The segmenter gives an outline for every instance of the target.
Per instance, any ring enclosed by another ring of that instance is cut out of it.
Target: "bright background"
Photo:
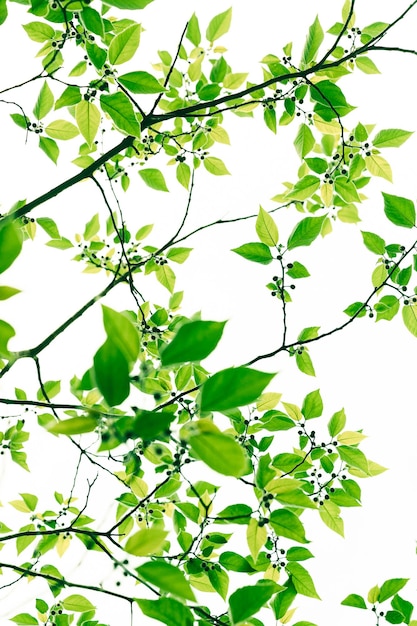
[[[347,593],[367,594],[368,589],[390,577],[415,577],[416,506],[414,457],[417,431],[414,400],[416,343],[398,317],[389,324],[361,318],[341,333],[312,345],[310,351],[318,378],[305,377],[285,355],[255,365],[261,370],[280,372],[268,389],[283,392],[283,400],[300,404],[305,394],[320,387],[326,409],[321,432],[332,414],[344,406],[350,430],[362,429],[369,437],[362,447],[367,456],[390,469],[381,476],[361,482],[364,508],[342,509],[346,539],[335,535],[308,511],[303,517],[316,559],[306,562],[323,602],[297,597],[294,621],[308,620],[323,626],[373,623],[372,614],[339,605]],[[203,319],[229,320],[222,343],[205,364],[210,371],[239,364],[281,345],[280,306],[265,287],[275,272],[274,266],[257,266],[238,257],[230,249],[256,238],[253,220],[206,229],[184,244],[196,248],[187,264],[177,269],[177,290],[184,289],[184,314],[201,310]],[[307,265],[313,279],[298,281],[289,313],[289,337],[296,337],[301,327],[319,325],[327,331],[347,320],[342,311],[351,302],[365,299],[372,289],[370,278],[376,257],[363,247],[360,229],[373,231],[393,242],[410,244],[412,234],[398,230],[383,217],[381,190],[414,199],[416,140],[414,136],[400,149],[384,153],[394,168],[394,185],[374,179],[366,190],[369,200],[361,207],[362,222],[357,226],[335,223],[333,235],[292,256]],[[268,211],[276,206],[269,198],[282,191],[282,181],[295,181],[299,162],[292,144],[298,124],[280,128],[275,136],[264,126],[260,108],[253,120],[226,114],[224,124],[231,137],[231,147],[216,146],[213,155],[223,158],[233,177],[215,178],[199,168],[186,234],[204,223],[257,213],[260,204]],[[17,350],[31,348],[108,282],[103,275],[81,274],[81,265],[68,262],[74,254],[38,246],[34,257],[30,241],[2,282],[21,288],[24,293],[0,304],[0,317],[12,323],[18,332],[10,348]],[[342,0],[294,0],[290,3],[260,0],[235,3],[231,32],[218,42],[228,47],[227,60],[235,72],[250,72],[250,81],[263,79],[258,61],[268,52],[280,56],[283,45],[294,40],[293,60],[299,57],[308,27],[318,13],[324,30],[340,19]],[[416,129],[415,59],[411,55],[379,53],[372,56],[382,74],[370,77],[357,71],[340,82],[349,103],[359,108],[343,120],[348,129],[358,122],[377,124],[377,129],[390,128]],[[7,116],[17,110],[13,105],[2,104],[2,148],[0,158],[2,213],[20,198],[33,199],[78,170],[67,161],[75,157],[75,141],[63,149],[58,169],[37,148],[34,134],[25,145],[24,134]],[[31,475],[5,460],[0,470],[0,493],[4,506],[20,492],[42,493],[44,508],[52,504],[52,491],[68,492],[73,478],[74,453],[71,445],[40,434],[28,446]],[[203,30],[213,16],[229,7],[221,0],[209,2],[158,0],[133,17],[146,27],[136,59],[122,68],[150,70],[151,62],[158,62],[157,49],[174,52],[186,21],[195,10]],[[119,194],[128,225],[156,224],[148,244],[163,244],[181,222],[188,196],[160,160],[171,194],[154,193],[132,177],[133,193]],[[104,337],[99,306],[95,306],[40,356],[44,380],[83,374]],[[0,39],[0,58],[6,59],[0,72],[0,91],[38,73],[40,62],[33,59],[39,46],[29,40],[19,24],[31,21],[19,5],[12,5]],[[95,185],[85,181],[35,211],[33,217],[52,216],[65,236],[72,238],[101,206]],[[48,597],[44,583],[36,581],[0,591],[0,616],[3,622],[20,611],[34,611],[33,597]],[[376,21],[392,22],[410,3],[367,0],[357,0],[356,15],[359,28]],[[32,398],[38,389],[33,363],[19,362],[0,384],[0,396],[13,397],[13,386],[23,387]],[[100,595],[98,619],[123,626],[130,624],[128,606]],[[398,25],[385,43],[413,48],[417,7],[403,24]],[[167,292],[153,278],[137,276],[137,285],[148,300],[164,305],[168,300]],[[2,99],[23,103],[30,112],[42,83],[37,81],[21,89],[1,94]],[[103,302],[119,310],[133,306],[126,287],[120,286]],[[111,505],[108,489],[93,492],[90,513],[99,507],[104,521]],[[292,228],[294,218],[284,210],[274,214],[284,242]],[[103,560],[103,584],[117,578]],[[413,602],[416,587],[411,582],[402,595]],[[78,553],[74,555],[70,580],[77,580]],[[80,503],[86,486],[87,466],[80,478]],[[2,415],[17,414],[17,410],[2,408]],[[57,400],[73,400],[65,390]],[[141,616],[140,624],[157,623]],[[272,613],[263,623],[273,626]],[[6,522],[6,505],[0,516]],[[107,138],[105,149],[115,142]],[[239,586],[251,582],[239,578]]]

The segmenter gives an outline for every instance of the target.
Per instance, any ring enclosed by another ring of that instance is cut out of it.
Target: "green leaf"
[[[61,389],[60,381],[50,380],[51,381],[46,381],[38,391],[37,394],[37,399],[41,401],[45,400],[48,398],[50,399],[58,395]]]
[[[241,623],[251,616],[257,613],[266,603],[271,597],[275,593],[281,589],[276,583],[270,580],[260,580],[255,585],[242,587],[233,592],[229,598],[229,612],[231,619],[231,623],[234,625]]]
[[[286,557],[288,561],[300,561],[307,560],[315,556],[306,548],[296,546],[298,547],[292,547],[287,550]]]
[[[95,609],[95,607],[88,599],[81,595],[77,594],[73,594],[64,599],[61,600],[64,609],[71,611],[78,612],[82,612],[90,610]]]
[[[216,515],[215,523],[228,523],[241,524],[243,525],[248,524],[252,511],[251,507],[245,504],[233,504],[228,506]]]
[[[289,562],[286,567],[286,571],[291,575],[291,579],[293,584],[295,588],[298,593],[310,597],[320,599],[315,588],[314,583],[310,575],[305,568],[296,562]]]
[[[52,247],[63,250],[69,249],[73,247],[73,244],[67,239],[63,237],[59,239],[54,239],[47,242],[46,245]]]
[[[388,610],[385,614],[385,619],[388,623],[395,624],[400,624],[404,622],[404,617],[402,613],[394,610]]]
[[[168,192],[168,189],[163,175],[159,169],[148,168],[139,170],[139,174],[146,185],[153,189],[161,191]]]
[[[134,419],[130,417],[119,418],[115,425],[115,429],[123,439],[139,437],[147,441],[152,441],[161,433],[167,429],[175,418],[175,413],[165,411],[156,411],[138,410]]]
[[[223,570],[223,569],[211,568],[208,571],[208,577],[211,584],[217,593],[221,596],[223,600],[226,600],[229,584],[229,577],[226,571]]]
[[[84,138],[90,146],[92,146],[100,124],[101,118],[100,111],[94,103],[83,99],[75,106],[75,118],[79,129]]]
[[[353,182],[349,181],[343,176],[337,176],[334,183],[335,190],[341,197],[341,198],[347,202],[362,202],[356,188]]]
[[[14,222],[4,224],[0,223],[0,273],[2,273],[11,266],[20,253],[22,248],[22,232]]]
[[[297,338],[299,342],[303,342],[318,337],[318,332],[320,329],[320,327],[306,327],[299,333],[298,338]]]
[[[323,404],[319,389],[315,391],[311,392],[305,396],[301,410],[306,420],[322,416],[323,408]]]
[[[391,295],[387,295],[382,297],[379,302],[374,305],[374,309],[377,313],[376,321],[379,321],[381,319],[391,320],[398,313],[400,304],[399,299],[395,296]]]
[[[108,114],[118,129],[128,134],[139,138],[141,133],[140,125],[135,114],[132,103],[131,102],[126,94],[119,91],[113,94],[100,96],[100,104],[103,111]]]
[[[199,361],[207,357],[215,348],[220,340],[226,322],[214,322],[197,320],[199,321],[190,322],[181,326],[171,343],[165,345],[161,353],[161,363],[164,366],[191,361]]]
[[[44,137],[39,137],[39,146],[48,157],[56,164],[59,154],[59,149],[55,141],[51,139]]]
[[[378,132],[377,134],[373,139],[373,145],[379,148],[394,147],[398,147],[402,145],[413,133],[413,132],[403,130],[399,129],[388,129]]]
[[[118,77],[118,81],[131,92],[137,94],[152,94],[164,92],[166,90],[157,79],[146,71],[133,71],[135,72],[130,72]]]
[[[37,626],[39,623],[37,619],[31,615],[27,613],[20,613],[9,620],[14,622],[20,626],[26,626],[35,625]]]
[[[137,599],[136,601],[140,608],[143,614],[164,623],[168,626],[193,626],[194,622],[194,618],[189,608],[180,602],[172,598],[163,597],[156,600]]]
[[[53,108],[54,102],[54,97],[52,92],[46,80],[42,86],[39,94],[34,108],[33,113],[37,120],[43,119],[49,112]]]
[[[0,25],[4,23],[7,18],[8,13],[6,0],[0,0]]]
[[[312,196],[315,192],[320,186],[320,180],[318,177],[311,175],[307,175],[297,182],[294,186],[292,190],[286,195],[290,199],[302,201]]]
[[[36,221],[39,225],[51,238],[55,239],[59,239],[60,237],[59,231],[57,226],[55,222],[50,218],[47,217],[43,218],[37,218]]]
[[[378,255],[383,255],[385,252],[385,241],[378,235],[374,233],[365,231],[361,231],[363,239],[364,245],[372,252]]]
[[[270,524],[279,537],[285,537],[301,543],[309,543],[305,536],[305,530],[303,525],[296,514],[288,509],[282,508],[272,512],[270,516]]]
[[[0,301],[5,300],[21,292],[22,291],[18,289],[13,287],[5,286],[0,286]]]
[[[298,131],[297,135],[294,141],[294,145],[298,154],[300,158],[304,158],[314,147],[315,141],[313,134],[309,126],[305,124],[301,124]]]
[[[310,274],[307,269],[304,265],[296,261],[294,261],[291,268],[287,269],[287,275],[290,277],[295,279],[302,278],[310,276]]]
[[[83,238],[88,241],[88,240],[92,240],[95,235],[97,234],[100,228],[99,214],[97,212],[87,223],[83,234]]]
[[[94,356],[94,373],[97,386],[105,399],[109,406],[115,406],[123,402],[128,396],[130,391],[129,368],[128,362],[124,354],[116,344],[108,338]]]
[[[164,591],[189,600],[195,600],[194,594],[182,571],[176,567],[164,561],[150,561],[136,568],[136,571],[140,577]]]
[[[219,38],[223,35],[228,32],[231,24],[232,12],[232,8],[229,9],[215,16],[210,22],[206,31],[206,37],[209,42],[213,42]]]
[[[347,314],[347,315],[351,317],[355,316],[358,317],[362,317],[366,315],[366,308],[363,302],[355,302],[348,306],[343,312]]]
[[[239,88],[243,84],[247,77],[249,73],[228,73],[225,77],[223,81],[223,85],[225,89],[234,90]]]
[[[243,475],[247,469],[247,457],[244,450],[231,436],[220,433],[207,431],[190,437],[189,442],[194,453],[207,465],[216,471],[224,475],[238,477]]]
[[[230,175],[230,173],[221,159],[214,157],[206,157],[203,162],[205,167],[208,172],[212,174],[217,176],[224,175]]]
[[[363,597],[357,594],[349,594],[341,603],[342,605],[351,606],[356,608],[367,609],[367,606],[365,601]]]
[[[248,260],[266,265],[272,262],[273,258],[270,249],[266,244],[254,242],[255,243],[248,243],[238,247],[231,250]]]
[[[61,140],[68,140],[73,138],[77,136],[79,132],[78,128],[73,124],[65,120],[56,120],[48,125],[45,129],[46,134],[50,137]]]
[[[318,15],[309,29],[309,30],[303,51],[301,59],[301,66],[305,67],[314,60],[321,44],[324,38],[324,33],[318,18]]]
[[[383,192],[382,194],[384,199],[384,211],[387,218],[396,225],[411,228],[415,225],[416,217],[416,213],[414,203],[409,199],[388,194]]]
[[[31,22],[22,26],[28,35],[30,39],[36,42],[42,43],[49,40],[53,38],[55,31],[50,25],[43,22],[38,22],[34,21],[36,22]]]
[[[244,406],[253,402],[260,396],[262,392],[275,375],[243,367],[233,367],[220,371],[212,376],[204,383],[201,394],[201,411],[223,411],[240,406]]]
[[[336,448],[341,459],[346,462],[349,466],[359,468],[368,475],[368,462],[365,456],[362,451],[357,448],[351,446],[345,445],[340,445]]]
[[[409,579],[394,578],[385,581],[381,586],[378,600],[381,604],[383,602],[395,594],[404,587],[407,583]]]
[[[156,277],[159,282],[172,294],[174,290],[176,277],[172,269],[166,264],[158,267],[156,271]]]
[[[277,127],[276,112],[274,108],[266,107],[264,110],[263,114],[265,123],[268,128],[269,128],[275,135],[277,131]]]
[[[331,437],[333,437],[340,433],[344,429],[346,422],[346,417],[344,409],[343,409],[333,414],[328,424],[328,431]]]
[[[316,102],[314,110],[324,121],[330,121],[335,118],[345,116],[355,108],[348,104],[342,91],[336,84],[328,80],[325,80],[310,86],[310,91],[311,99]]]
[[[56,434],[64,434],[68,436],[94,431],[98,424],[98,419],[90,415],[75,417],[57,422],[53,422],[51,427],[48,428],[48,431]]]
[[[186,33],[186,38],[197,48],[200,44],[201,40],[201,36],[198,19],[195,13],[193,14],[188,22]]]
[[[193,248],[179,247],[170,248],[166,255],[168,259],[180,264],[184,263],[187,259]]]
[[[55,110],[63,107],[70,106],[76,104],[80,102],[81,98],[80,88],[77,86],[68,86],[61,95],[55,103]]]
[[[69,76],[72,77],[77,77],[82,75],[86,72],[87,68],[87,61],[83,60],[85,61],[81,61],[75,65],[75,67],[69,72]]]
[[[365,56],[359,56],[355,59],[356,61],[356,66],[363,72],[367,74],[379,74],[380,72],[374,62],[369,58]]]
[[[327,169],[328,165],[326,160],[321,158],[313,157],[315,158],[306,158],[305,161],[310,169],[315,172],[319,174],[323,174]]]
[[[319,217],[308,217],[303,219],[296,225],[289,238],[287,243],[288,249],[293,249],[300,246],[308,246],[317,238],[320,233],[325,216]]]
[[[99,71],[102,69],[107,59],[107,51],[101,48],[95,44],[87,41],[86,44],[86,51],[89,59]]]
[[[238,554],[234,552],[229,551],[225,551],[220,555],[219,559],[219,563],[229,571],[250,573],[256,571],[252,566],[247,559]]]
[[[400,612],[403,617],[404,617],[403,621],[408,624],[410,621],[412,613],[414,609],[413,605],[409,601],[405,600],[398,595],[395,595],[392,601],[391,600],[391,605],[396,611]]]
[[[188,190],[191,176],[190,167],[185,163],[179,163],[177,166],[176,172],[176,176],[179,183]]]
[[[315,376],[315,370],[310,356],[307,350],[305,349],[301,351],[301,354],[297,349],[296,356],[296,364],[299,370],[305,374],[311,376]]]
[[[322,520],[329,528],[335,532],[343,537],[344,535],[344,524],[342,519],[340,516],[340,510],[339,506],[330,500],[324,500],[322,505],[320,506],[319,513]]]
[[[112,65],[119,65],[128,61],[134,56],[139,46],[140,40],[140,36],[142,28],[141,25],[134,23],[116,35],[112,40],[108,48],[109,60]]]
[[[256,222],[256,231],[259,238],[262,243],[270,247],[273,247],[277,245],[279,239],[278,230],[276,225],[272,217],[261,207],[260,208]]]
[[[153,555],[159,551],[162,547],[169,532],[156,527],[152,527],[150,528],[146,528],[138,531],[129,537],[125,546],[125,551],[136,556],[144,556]]]
[[[416,338],[417,336],[417,304],[412,304],[414,305],[403,306],[402,313],[403,320],[406,327]]]
[[[8,358],[10,354],[7,346],[9,341],[16,333],[14,329],[11,325],[4,321],[0,319],[0,357]]]
[[[134,325],[127,316],[106,306],[102,305],[103,321],[104,327],[109,340],[116,346],[124,356],[128,364],[136,361],[139,351],[140,345],[138,332]]]
[[[26,130],[28,128],[29,120],[28,118],[27,118],[23,115],[17,113],[13,113],[9,115],[15,123],[20,127]]]

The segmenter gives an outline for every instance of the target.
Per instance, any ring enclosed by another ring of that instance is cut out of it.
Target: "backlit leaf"
[[[210,467],[216,471],[224,475],[240,477],[245,473],[247,468],[247,456],[242,447],[230,436],[222,433],[210,432],[203,432],[190,438],[189,442],[192,449],[199,458]]]
[[[384,211],[387,218],[396,225],[411,228],[415,225],[416,217],[416,213],[414,203],[410,200],[406,198],[392,195],[383,192],[382,194],[384,199]]]
[[[134,71],[118,77],[118,81],[131,92],[137,94],[153,94],[165,91],[164,87],[160,83],[154,76],[145,71]]]
[[[8,269],[19,255],[22,247],[22,234],[16,223],[11,222],[4,224],[0,224],[0,273],[1,273]]]
[[[159,169],[151,168],[147,168],[145,169],[140,169],[139,174],[146,185],[153,189],[160,191],[169,192],[164,177],[162,173]]]
[[[190,322],[181,326],[171,343],[165,346],[161,353],[161,361],[163,366],[171,365],[175,363],[182,363],[190,361],[199,361],[207,357],[215,348],[220,340],[226,322],[199,321]]]
[[[289,562],[286,567],[286,571],[291,575],[291,579],[293,584],[295,588],[298,593],[310,597],[320,599],[315,588],[314,583],[310,575],[305,568],[296,562]]]
[[[125,93],[119,91],[113,94],[105,95],[100,95],[100,104],[103,111],[108,114],[119,130],[123,131],[127,134],[132,136],[139,137],[141,133],[140,125],[135,114],[132,104],[128,97]]]
[[[266,265],[272,262],[273,258],[270,249],[266,244],[262,243],[255,242],[253,243],[248,243],[238,247],[231,250],[248,260]]]
[[[206,33],[206,37],[209,42],[212,42],[216,40],[226,33],[227,33],[229,29],[231,24],[232,12],[232,8],[229,8],[228,10],[217,15],[211,20],[207,28]]]
[[[96,136],[100,123],[101,118],[100,111],[94,103],[83,99],[76,105],[75,112],[75,117],[79,130],[89,145],[92,145]]]
[[[272,527],[277,535],[291,539],[300,543],[309,543],[305,536],[305,530],[303,525],[296,514],[288,509],[282,508],[272,512],[270,516],[270,523]]]
[[[240,624],[245,620],[258,612],[271,597],[275,593],[281,588],[276,583],[270,580],[260,580],[255,585],[242,587],[233,592],[230,596],[229,601],[229,612],[233,625]]]
[[[125,551],[136,556],[146,556],[155,554],[160,550],[169,532],[156,527],[152,528],[146,528],[138,531],[131,536],[130,536],[125,545]]]
[[[223,411],[240,406],[246,405],[257,400],[265,388],[275,375],[244,367],[232,367],[221,371],[210,377],[204,384],[201,395],[201,411]]]
[[[288,249],[293,249],[300,246],[308,246],[317,238],[320,233],[325,216],[319,217],[308,217],[301,220],[296,226],[292,232],[288,240]]]
[[[110,43],[108,51],[109,55],[109,60],[112,65],[118,65],[127,62],[134,56],[139,45],[142,27],[136,23],[129,26],[114,37]]]
[[[136,571],[141,578],[158,587],[163,591],[168,592],[189,600],[195,600],[195,596],[191,589],[190,585],[181,570],[166,562],[162,561],[150,561],[136,568]]]
[[[272,217],[261,206],[260,208],[256,222],[256,231],[261,242],[270,247],[273,247],[277,245],[279,239],[278,230],[276,225]]]

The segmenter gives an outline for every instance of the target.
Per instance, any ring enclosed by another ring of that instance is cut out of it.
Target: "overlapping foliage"
[[[78,466],[66,470],[74,474],[74,489],[63,495],[51,477],[49,509],[39,508],[37,494],[22,493],[1,510],[1,586],[15,585],[17,594],[29,579],[43,579],[44,592],[30,608],[10,618],[16,624],[99,626],[109,623],[100,610],[100,593],[132,606],[132,624],[146,616],[170,626],[259,625],[276,622],[313,626],[310,621],[293,622],[293,604],[298,595],[320,598],[305,562],[314,556],[307,545],[313,540],[302,512],[309,508],[332,531],[344,536],[342,508],[361,506],[360,480],[385,471],[360,449],[364,434],[349,429],[343,408],[324,408],[319,388],[292,402],[273,389],[277,355],[290,354],[302,374],[315,377],[313,344],[366,316],[390,321],[400,312],[407,329],[417,337],[417,288],[412,287],[417,264],[417,242],[395,227],[415,229],[415,205],[410,199],[384,192],[382,201],[387,220],[393,224],[393,242],[373,232],[362,231],[363,243],[376,259],[369,296],[346,307],[346,323],[325,332],[316,326],[301,328],[297,337],[287,336],[294,282],[310,277],[309,269],[297,258],[297,248],[319,244],[335,222],[358,223],[365,188],[376,178],[393,179],[385,150],[401,146],[413,133],[399,128],[377,129],[361,122],[350,128],[348,115],[353,109],[342,79],[356,72],[379,73],[374,58],[396,23],[407,18],[416,1],[394,22],[355,26],[354,0],[343,3],[340,22],[325,27],[317,17],[309,29],[300,59],[292,58],[292,44],[262,58],[263,83],[252,83],[246,73],[232,72],[225,47],[217,43],[231,27],[232,8],[216,16],[203,28],[195,14],[190,17],[175,53],[161,51],[152,71],[136,60],[142,29],[131,10],[144,9],[153,0],[109,0],[104,4],[89,1],[35,0],[27,2],[29,17],[23,31],[38,47],[41,69],[30,81],[40,86],[35,103],[19,99],[20,84],[3,90],[14,94],[13,121],[55,163],[65,170],[60,154],[62,141],[70,141],[78,173],[34,200],[20,200],[0,219],[0,272],[4,275],[28,244],[43,245],[43,232],[49,238],[46,245],[59,250],[73,250],[82,269],[107,275],[108,285],[33,348],[14,352],[8,345],[16,333],[10,321],[0,321],[1,378],[5,380],[17,363],[26,358],[35,362],[39,389],[36,399],[27,396],[24,382],[3,404],[21,408],[23,414],[3,418],[9,423],[0,435],[2,450],[23,470],[32,471],[34,461],[25,454],[25,441],[44,428],[56,446],[69,443],[98,471],[97,480],[114,481],[119,488],[110,519],[103,530],[87,497],[84,506],[76,504]],[[267,288],[281,310],[281,339],[278,346],[244,364],[209,373],[202,363],[220,343],[226,322],[187,317],[181,311],[182,292],[175,290],[177,266],[188,261],[194,232],[222,223],[204,224],[191,234],[183,235],[198,167],[215,176],[229,175],[227,165],[216,154],[216,145],[230,143],[225,126],[230,115],[256,118],[275,134],[279,126],[294,125],[294,146],[302,165],[290,183],[254,216],[253,241],[244,242],[232,251],[247,261],[273,266],[275,274]],[[122,311],[101,304],[105,340],[91,356],[91,367],[68,380],[50,380],[42,379],[41,353],[91,308],[123,284],[130,286],[131,309]],[[118,180],[127,199],[132,175],[154,191],[169,191],[162,167],[175,166],[177,182],[189,192],[181,225],[163,245],[152,244],[152,225],[144,224],[134,234],[124,217],[112,184]],[[82,235],[59,231],[51,202],[48,217],[34,217],[39,206],[88,178],[101,193],[102,206],[89,216]],[[414,625],[412,604],[399,595],[407,579],[391,579],[370,590],[367,599],[353,592],[341,604],[374,611],[377,620]],[[84,551],[95,552],[137,585],[134,596],[100,584],[100,565],[89,571],[89,583],[69,577],[64,554],[74,540]],[[165,305],[148,302],[139,291],[142,276],[152,274],[168,292]],[[284,207],[293,213],[293,231],[282,237],[275,211]],[[1,286],[0,299],[18,296],[16,287]],[[2,32],[7,32],[7,5],[0,1]],[[11,528],[12,508],[21,513],[22,526]],[[97,139],[105,129],[111,129],[112,146]],[[222,509],[216,503],[220,492],[228,494],[229,505]],[[207,467],[217,473],[216,483],[201,478]],[[23,410],[33,409],[36,423],[25,424]],[[293,434],[291,448],[282,446],[281,432]],[[120,67],[131,60],[136,69],[123,74]],[[271,373],[252,367],[263,360]],[[392,606],[385,612],[378,607],[389,600]],[[63,556],[59,569],[52,555]]]

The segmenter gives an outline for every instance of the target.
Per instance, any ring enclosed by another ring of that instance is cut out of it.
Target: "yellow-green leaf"
[[[99,127],[101,118],[100,111],[94,103],[93,103],[84,99],[78,103],[75,108],[75,117],[79,130],[89,145],[92,146]]]
[[[109,60],[112,65],[118,65],[127,62],[133,57],[137,50],[139,45],[142,26],[136,23],[129,26],[114,37],[109,46]]]

